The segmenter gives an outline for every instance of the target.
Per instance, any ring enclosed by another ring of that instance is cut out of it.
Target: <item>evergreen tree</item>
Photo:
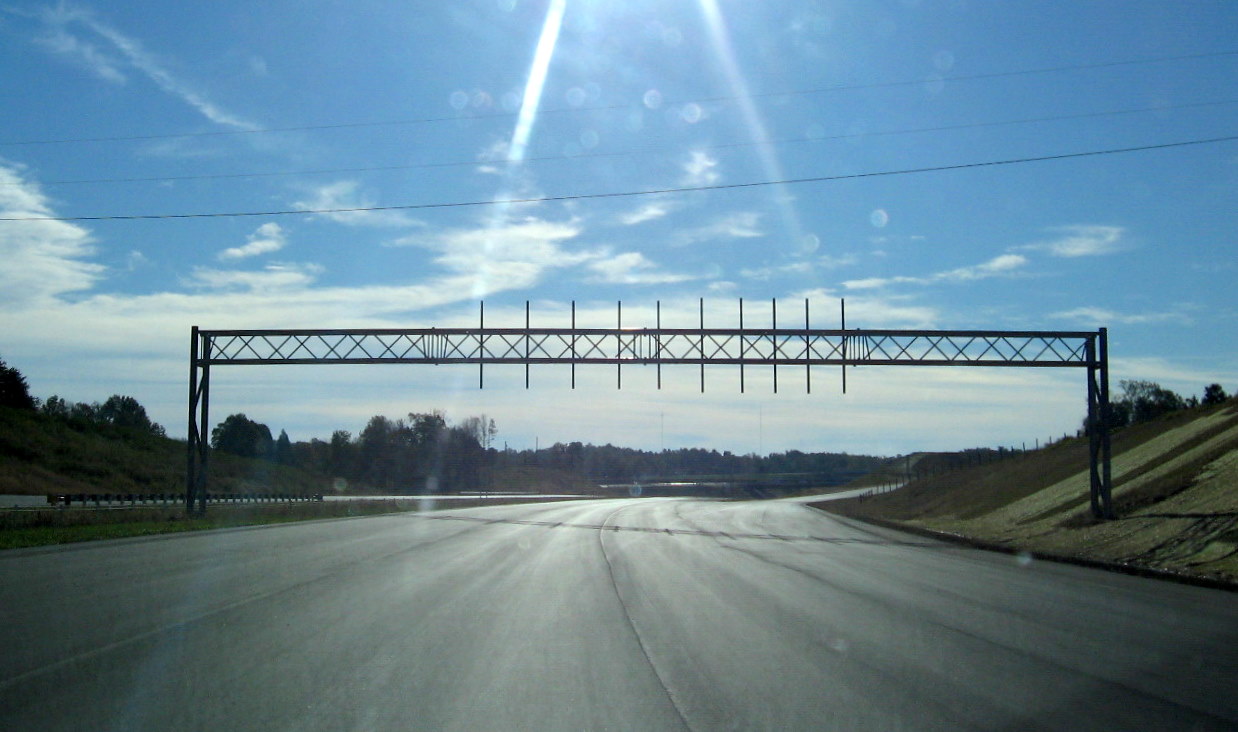
[[[4,361],[0,358],[0,406],[8,407],[26,410],[33,410],[37,408],[35,400],[31,397],[27,383],[23,375],[15,368],[7,366]]]

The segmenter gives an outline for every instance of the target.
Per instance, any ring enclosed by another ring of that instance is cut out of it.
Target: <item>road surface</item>
[[[8,730],[393,730],[1038,729],[1233,729],[1238,722],[1238,602],[1233,594],[976,551],[835,518],[792,502],[719,502],[641,498],[519,505],[328,521],[0,553],[0,728]]]

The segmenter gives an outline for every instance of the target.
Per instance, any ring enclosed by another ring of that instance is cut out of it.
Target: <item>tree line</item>
[[[870,471],[883,462],[885,458],[837,453],[806,453],[796,450],[762,456],[696,448],[681,448],[672,450],[648,451],[606,444],[599,446],[576,441],[568,443],[557,443],[541,450],[503,451],[494,455],[496,467],[532,466],[550,468],[571,472],[597,483],[623,483],[652,479],[700,478],[712,476],[731,478],[748,476],[753,477],[793,474],[822,476],[831,475],[861,474]]]
[[[112,428],[160,437],[167,436],[164,428],[150,419],[144,407],[133,396],[113,395],[103,402],[87,403],[83,402],[71,403],[55,394],[43,401],[30,395],[28,382],[18,369],[9,366],[0,358],[0,406],[38,412],[49,418],[65,422],[80,428]]]
[[[1154,382],[1145,380],[1123,380],[1118,383],[1122,393],[1117,399],[1111,399],[1107,424],[1110,430],[1119,429],[1126,426],[1150,421],[1166,414],[1200,406],[1208,406],[1223,403],[1231,397],[1218,382],[1205,387],[1202,397],[1185,397]],[[1086,435],[1089,427],[1086,416],[1082,430]]]
[[[254,421],[243,414],[232,414],[211,431],[210,442],[212,448],[245,457],[258,458],[311,470],[367,488],[395,492],[452,491],[481,489],[493,450],[488,449],[496,430],[494,421],[485,417],[470,417],[455,425],[450,424],[443,412],[409,413],[406,418],[391,419],[381,415],[373,416],[356,438],[347,430],[334,430],[329,441],[317,439],[292,443],[284,429],[275,440],[268,426]]]

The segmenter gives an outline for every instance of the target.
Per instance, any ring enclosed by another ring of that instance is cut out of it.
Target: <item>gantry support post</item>
[[[190,370],[186,492],[185,500],[187,513],[204,513],[206,509],[207,481],[209,462],[209,382],[210,378],[209,363],[209,339],[200,335],[198,326],[193,326],[191,332],[191,366]]]
[[[1108,375],[1107,332],[1103,327],[1094,338],[1089,338],[1087,344],[1087,378],[1088,412],[1086,427],[1089,444],[1090,507],[1093,517],[1099,519],[1114,519],[1115,515],[1112,503],[1111,480],[1111,447],[1109,431],[1110,412]]]
[[[1099,387],[1101,426],[1100,430],[1101,444],[1101,493],[1104,519],[1116,519],[1116,512],[1112,502],[1111,444],[1109,429],[1111,421],[1110,410],[1107,329],[1102,327],[1099,331],[1099,355],[1100,363],[1099,372],[1100,382]]]

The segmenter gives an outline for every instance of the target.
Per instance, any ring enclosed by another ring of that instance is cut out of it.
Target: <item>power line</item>
[[[28,146],[79,143],[117,142],[247,135],[289,132],[410,125],[460,121],[466,119],[515,118],[518,112],[498,112],[485,114],[438,116],[397,120],[350,122],[327,124],[180,133],[0,141],[0,146]],[[946,77],[946,81],[971,81],[1160,63],[1225,57],[1238,55],[1238,49],[1217,52],[1037,68]],[[917,85],[925,83],[924,79],[832,86],[744,95],[720,96],[674,102],[679,104],[721,102],[749,99],[772,98]],[[629,109],[639,105],[618,104],[594,107],[575,107],[541,110],[541,115]]]
[[[349,173],[377,172],[474,166],[488,164],[526,163],[657,154],[665,152],[671,148],[646,148],[630,150],[527,157],[517,160],[509,158],[486,161],[470,160],[397,165],[279,171],[226,173],[171,176],[127,177],[41,181],[43,185],[105,184],[154,182],[172,182]],[[1107,117],[1152,112],[1162,112],[1236,104],[1238,100],[1230,100],[1151,106],[1119,110],[1036,117],[883,131],[771,139],[713,144],[692,147],[701,150],[730,149],[755,146],[805,143],[962,130],[1014,125]]]
[[[937,166],[790,179],[656,189],[651,190],[579,194],[511,199],[323,209],[295,209],[248,212],[225,212],[47,217],[0,217],[0,221],[59,221],[64,222],[187,219],[331,214],[455,208],[631,197],[802,184],[991,167],[1185,147],[1238,140],[1238,135],[1173,142],[1141,146]]]

